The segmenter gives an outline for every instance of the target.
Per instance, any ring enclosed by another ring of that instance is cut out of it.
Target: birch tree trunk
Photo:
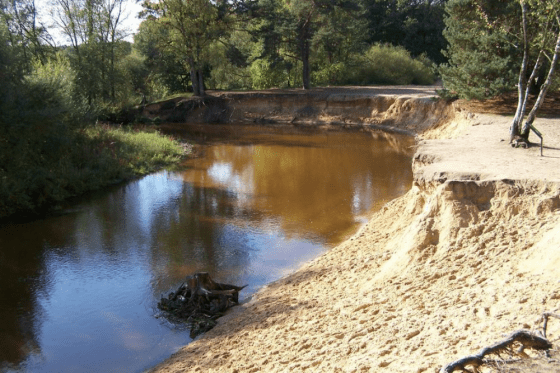
[[[510,144],[514,139],[514,138],[520,134],[520,125],[525,115],[524,111],[526,106],[526,101],[527,97],[525,93],[527,84],[526,75],[528,63],[528,54],[527,21],[527,6],[524,2],[521,4],[522,10],[523,49],[523,58],[517,86],[518,90],[518,103],[515,115],[510,126]]]
[[[545,97],[552,81],[553,76],[555,72],[560,56],[560,29],[557,36],[556,43],[554,53],[549,71],[545,83],[541,87],[539,94],[535,103],[532,109],[527,118],[522,131],[521,136],[528,140],[530,128],[536,117],[537,112],[543,104]],[[560,15],[557,20],[560,27]]]
[[[518,106],[510,128],[510,144],[517,137],[521,137],[527,141],[533,123],[539,110],[543,103],[557,66],[560,55],[560,15],[556,15],[556,21],[559,27],[554,50],[546,81],[541,85],[539,94],[528,116],[523,128],[521,128],[527,107],[529,95],[529,85],[536,78],[542,62],[543,56],[546,56],[545,45],[547,38],[547,29],[542,33],[542,45],[529,79],[526,78],[528,61],[529,42],[527,32],[527,17],[528,7],[524,1],[521,2],[522,11],[523,45],[523,58],[518,81]]]

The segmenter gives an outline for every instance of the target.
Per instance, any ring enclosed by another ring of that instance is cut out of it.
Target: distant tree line
[[[245,1],[165,0],[154,2],[148,0],[143,3],[145,20],[135,38],[134,46],[141,52],[150,71],[149,86],[160,90],[179,91],[191,85],[195,94],[204,94],[205,87],[216,89],[260,89],[274,87],[302,87],[306,89],[314,85],[365,84],[428,84],[434,81],[433,62],[439,63],[446,60],[441,51],[446,44],[443,34],[444,1],[420,0],[249,0]],[[388,60],[384,65],[376,66],[377,60]],[[396,71],[379,71],[390,66]],[[376,67],[379,73],[372,74]]]
[[[152,99],[190,90],[197,95],[203,95],[206,89],[258,89],[274,87],[310,87],[314,85],[364,84],[427,84],[434,80],[432,64],[447,61],[442,51],[447,44],[443,36],[445,0],[179,0],[143,1],[143,21],[133,43],[126,42],[127,31],[124,27],[125,10],[123,0],[52,0],[48,10],[53,24],[49,27],[39,21],[38,10],[33,0],[0,0],[0,12],[4,45],[17,60],[3,62],[4,68],[19,68],[19,74],[28,75],[38,69],[55,68],[64,79],[68,93],[72,96],[75,104],[90,109],[125,104],[145,95]],[[56,45],[52,37],[53,27],[64,37],[64,45]],[[389,67],[393,70],[385,72],[379,70]],[[379,66],[379,60],[388,61]]]

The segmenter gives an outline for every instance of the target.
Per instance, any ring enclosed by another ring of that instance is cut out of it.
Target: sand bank
[[[415,183],[407,194],[387,204],[354,236],[291,274],[259,291],[250,302],[235,308],[219,321],[218,326],[156,367],[152,372],[435,372],[448,363],[498,341],[514,330],[540,328],[539,317],[544,311],[558,310],[560,304],[560,120],[539,120],[536,124],[545,137],[544,157],[540,157],[538,148],[512,149],[507,142],[509,118],[468,113],[455,107],[450,117],[407,129],[419,134],[417,151],[413,164]],[[549,338],[557,345],[560,335],[560,320],[553,321],[549,327]],[[543,371],[560,371],[559,362],[548,362]]]

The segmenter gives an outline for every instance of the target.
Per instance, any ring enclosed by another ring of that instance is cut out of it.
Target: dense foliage
[[[310,87],[316,85],[362,84],[387,84],[432,83],[435,77],[430,68],[433,61],[440,62],[445,59],[441,54],[445,41],[442,34],[444,1],[424,0],[363,0],[357,1],[335,0],[262,0],[230,2],[220,1],[215,3],[204,0],[203,11],[191,13],[188,8],[198,4],[192,0],[168,0],[159,3],[145,2],[145,20],[135,38],[135,47],[141,50],[152,73],[150,82],[157,81],[167,87],[167,92],[184,91],[192,86],[196,93],[201,94],[198,87],[214,89],[262,89],[276,87]],[[392,58],[403,58],[397,63],[383,63],[376,67],[371,64],[371,50],[381,50]],[[413,67],[415,79],[404,79],[401,72],[391,71]],[[156,92],[146,89],[148,96]],[[171,11],[176,6],[182,11]]]
[[[183,146],[156,133],[133,133],[129,130],[115,129],[92,124],[98,110],[88,102],[90,89],[81,86],[79,76],[65,50],[53,50],[47,54],[26,39],[26,34],[14,26],[8,13],[2,13],[3,20],[11,21],[0,24],[0,145],[0,218],[19,212],[33,212],[71,196],[134,176],[152,171],[157,168],[177,161],[183,153]]]
[[[524,43],[522,13],[522,3],[529,7],[526,26],[527,34],[527,64],[534,67],[543,46],[548,58],[540,60],[536,78],[532,83],[532,92],[537,92],[545,77],[550,65],[556,39],[554,35],[559,26],[555,18],[559,2],[553,0],[533,0],[522,2],[518,0],[449,0],[446,6],[447,15],[445,19],[446,27],[444,34],[450,44],[445,52],[448,63],[441,66],[440,70],[445,88],[462,98],[484,99],[515,90],[519,83],[519,77],[524,54]]]
[[[451,0],[447,3],[446,10],[448,15],[445,19],[447,27],[443,33],[449,42],[449,46],[445,53],[448,58],[449,62],[441,67],[441,74],[446,88],[464,98],[475,98],[482,99],[492,97],[504,92],[515,89],[516,77],[521,56],[515,29],[519,29],[520,24],[509,20],[518,19],[519,6],[515,4],[515,0]]]
[[[442,53],[447,44],[443,31],[445,27],[444,18],[446,0],[407,1],[403,0],[369,0],[364,2],[365,16],[368,24],[367,43],[387,43],[397,46],[401,46],[410,52],[413,57],[424,55],[438,64],[446,61],[446,57]]]

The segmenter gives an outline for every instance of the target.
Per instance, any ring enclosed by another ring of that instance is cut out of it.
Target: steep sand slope
[[[421,140],[414,161],[415,183],[407,194],[387,204],[353,237],[290,275],[264,288],[248,303],[238,307],[221,319],[218,326],[155,368],[153,372],[291,372],[295,371],[340,372],[366,371],[379,372],[435,372],[443,365],[502,339],[504,335],[521,328],[538,328],[541,312],[560,309],[560,120],[539,120],[536,125],[546,135],[544,157],[540,158],[538,148],[523,150],[510,148],[506,142],[508,118],[460,113],[455,120],[419,131],[426,140]],[[560,343],[560,320],[552,320],[548,335],[555,344]],[[560,371],[559,361],[545,361],[544,371]]]

